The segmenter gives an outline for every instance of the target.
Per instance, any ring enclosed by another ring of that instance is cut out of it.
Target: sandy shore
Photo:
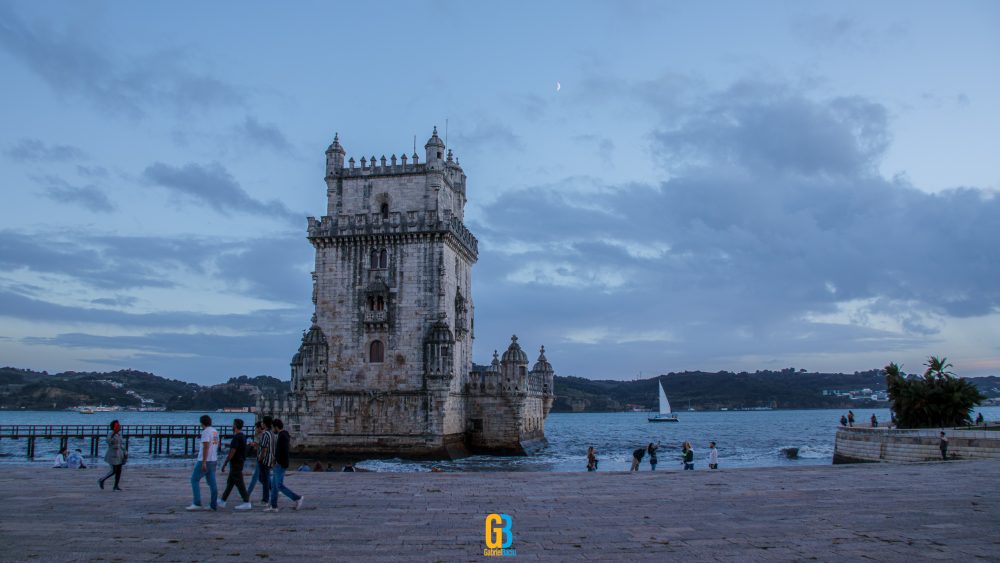
[[[98,470],[10,470],[0,476],[4,510],[0,525],[0,560],[192,561],[483,560],[485,515],[496,512],[510,514],[516,560],[548,559],[731,561],[756,560],[1000,560],[1000,463],[986,461],[884,465],[821,466],[658,473],[445,473],[395,474],[373,473],[291,473],[286,484],[306,498],[302,511],[292,511],[286,498],[279,499],[280,512],[233,512],[238,495],[220,512],[186,513],[191,496],[187,470],[126,468],[121,492],[97,489]]]

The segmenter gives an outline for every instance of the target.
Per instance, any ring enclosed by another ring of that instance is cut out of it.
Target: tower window
[[[388,260],[387,259],[387,252],[384,248],[379,251],[379,269],[386,269]]]
[[[371,342],[369,349],[369,363],[382,363],[384,360],[384,347],[382,342],[378,340],[375,340]]]
[[[382,219],[388,219],[389,217],[389,207],[388,203],[382,203],[380,210],[381,215]]]

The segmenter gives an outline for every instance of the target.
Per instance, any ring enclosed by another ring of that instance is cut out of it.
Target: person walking
[[[589,446],[587,454],[587,468],[588,472],[592,472],[597,470],[598,461],[597,461],[595,448],[593,446]]]
[[[942,456],[942,460],[947,461],[947,454],[949,442],[947,436],[946,438],[945,432],[941,431],[940,433],[939,448]]]
[[[228,455],[221,468],[224,473],[228,462],[230,469],[226,487],[217,506],[224,508],[230,493],[235,486],[244,502],[234,508],[238,510],[252,510],[249,494],[244,484],[243,471],[246,455],[246,435],[241,432],[245,422],[238,418],[233,420],[233,436],[230,443]]]
[[[709,450],[708,467],[713,470],[718,469],[718,451],[716,448],[716,442],[710,440]]]
[[[198,457],[194,466],[190,480],[192,488],[193,498],[192,504],[185,509],[192,511],[204,510],[201,500],[200,485],[201,478],[205,478],[208,484],[210,492],[210,510],[217,510],[218,504],[218,492],[215,473],[216,473],[218,451],[219,447],[219,433],[212,425],[212,418],[207,415],[201,415],[200,420],[202,428]]]
[[[852,410],[849,410],[848,415],[848,425],[852,428],[854,423],[855,419],[855,418],[854,414]]]
[[[263,425],[263,429],[257,444],[258,478],[262,486],[262,503],[269,507],[271,484],[271,469],[275,463],[275,451],[274,447],[275,437],[273,431],[273,418],[269,415],[265,415],[261,420]]]
[[[270,506],[265,511],[275,512],[279,510],[276,505],[279,492],[295,502],[294,510],[299,510],[304,502],[304,497],[297,494],[284,485],[284,476],[289,467],[290,435],[283,427],[283,422],[279,419],[274,419],[273,426],[277,433],[275,452],[275,464],[273,468],[272,479],[270,490]]]
[[[975,424],[978,425],[976,426],[981,425],[985,426],[984,415],[980,412],[977,416],[975,420]]]
[[[114,485],[113,490],[119,491],[123,490],[119,486],[122,473],[122,468],[127,460],[127,452],[124,447],[123,439],[121,436],[121,426],[118,420],[114,420],[110,424],[111,433],[106,440],[107,444],[107,450],[104,457],[105,462],[109,464],[110,468],[109,473],[98,480],[100,488],[104,489],[104,482],[113,475],[114,477]]]
[[[647,452],[649,455],[649,462],[651,466],[651,471],[655,471],[656,466],[658,462],[656,455],[656,451],[659,447],[659,443],[656,444],[650,443],[647,447]]]
[[[683,444],[682,449],[683,454],[682,461],[684,465],[684,470],[694,470],[694,457],[693,450],[689,442],[685,441]]]
[[[253,466],[253,473],[247,488],[248,496],[252,496],[255,487],[259,480],[259,473],[260,469],[257,460],[257,455],[259,451],[258,445],[264,429],[263,421],[257,420],[254,426],[254,433],[253,437],[248,437],[246,457],[250,460]],[[262,499],[262,502],[266,503],[266,499]]]
[[[633,457],[630,472],[637,472],[639,468],[641,461],[645,454],[646,448],[640,447],[633,452]]]

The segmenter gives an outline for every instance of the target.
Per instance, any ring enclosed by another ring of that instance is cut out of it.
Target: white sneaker
[[[249,502],[245,502],[235,507],[235,510],[252,510],[252,504]]]
[[[264,509],[264,512],[277,512],[280,510],[276,507],[271,507],[269,506]]]
[[[217,507],[220,508],[225,508],[226,506],[226,501],[219,499],[217,501]]]
[[[301,497],[297,500],[293,509],[295,510],[299,510],[302,506],[304,502],[304,496],[299,496]]]
[[[201,511],[205,509],[201,505],[197,505],[193,504],[185,508],[188,511]]]

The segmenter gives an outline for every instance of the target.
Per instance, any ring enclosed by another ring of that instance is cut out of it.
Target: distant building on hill
[[[463,224],[466,195],[466,174],[434,130],[425,147],[425,161],[421,163],[418,154],[344,161],[346,152],[336,136],[326,152],[327,214],[320,219],[308,218],[308,237],[316,252],[313,286],[314,316],[291,363],[291,390],[285,398],[259,400],[259,411],[281,417],[296,435],[295,448],[304,455],[373,454],[454,458],[472,452],[520,454],[545,441],[544,423],[553,401],[553,369],[542,349],[532,368],[515,335],[502,355],[495,352],[490,366],[473,366],[474,315],[471,270],[478,257],[478,240]]]

